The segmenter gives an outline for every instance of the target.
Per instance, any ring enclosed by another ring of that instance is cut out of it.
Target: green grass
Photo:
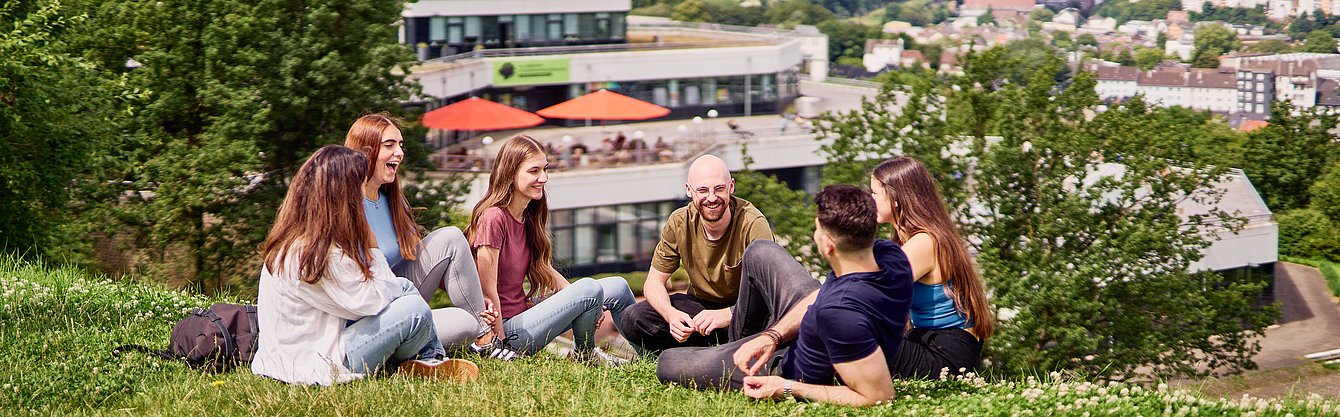
[[[1318,267],[1321,273],[1331,290],[1334,296],[1340,296],[1340,265],[1329,261],[1320,261]]]
[[[328,388],[292,386],[257,377],[243,370],[216,376],[137,353],[115,358],[107,352],[123,342],[164,347],[171,324],[182,316],[182,310],[216,301],[132,282],[116,282],[68,268],[52,268],[0,258],[0,414],[7,415],[460,415],[483,416],[518,415],[924,415],[989,416],[1034,415],[1213,415],[1302,416],[1340,413],[1340,398],[1218,399],[1166,388],[1089,382],[1055,373],[1037,378],[995,380],[974,377],[947,381],[895,381],[898,397],[891,403],[867,409],[789,402],[752,401],[735,392],[703,392],[657,383],[653,363],[642,361],[617,369],[591,368],[545,354],[512,362],[481,361],[481,379],[466,386],[385,376]]]

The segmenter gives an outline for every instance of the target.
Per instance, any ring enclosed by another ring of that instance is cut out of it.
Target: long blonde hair
[[[371,230],[364,215],[360,196],[364,177],[363,169],[367,162],[364,154],[342,146],[328,145],[315,152],[299,169],[292,181],[281,205],[275,222],[260,250],[265,265],[274,275],[278,272],[285,257],[292,254],[295,244],[303,247],[296,253],[300,280],[313,285],[325,276],[331,247],[338,248],[356,263],[366,279],[371,276],[369,263],[371,236]]]
[[[494,161],[485,196],[473,207],[470,224],[465,231],[466,238],[473,243],[479,227],[478,222],[486,210],[495,207],[508,208],[514,195],[513,191],[517,173],[526,160],[536,155],[544,155],[543,147],[534,139],[525,135],[518,135],[506,141],[499,150]],[[554,289],[551,280],[545,279],[552,264],[552,247],[547,229],[549,218],[546,193],[539,199],[530,201],[524,210],[523,219],[526,235],[526,243],[531,257],[527,272],[527,279],[530,285],[528,296],[545,293]]]
[[[984,284],[975,267],[957,226],[951,218],[937,185],[924,165],[910,157],[900,157],[885,161],[875,168],[872,175],[885,189],[893,208],[893,234],[890,238],[902,245],[915,234],[928,233],[934,239],[936,263],[946,281],[945,292],[953,301],[956,309],[965,315],[972,326],[971,332],[980,340],[985,341],[993,334],[995,325],[985,293]]]
[[[397,174],[393,181],[380,186],[379,191],[386,196],[391,215],[391,221],[402,258],[406,260],[415,260],[422,237],[418,226],[414,221],[410,205],[401,191]],[[364,152],[368,159],[365,178],[371,178],[375,175],[384,131],[389,128],[400,129],[400,124],[387,115],[379,113],[362,116],[354,122],[347,133],[344,146]]]

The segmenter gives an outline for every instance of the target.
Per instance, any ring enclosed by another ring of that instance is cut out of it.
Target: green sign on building
[[[569,81],[569,58],[529,59],[501,59],[492,61],[493,86],[531,85],[540,84],[565,83]]]

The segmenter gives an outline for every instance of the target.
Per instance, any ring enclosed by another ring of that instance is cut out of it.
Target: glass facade
[[[667,118],[689,118],[703,115],[711,108],[723,116],[776,113],[799,96],[799,70],[790,70],[780,73],[714,77],[605,82],[526,87],[522,89],[510,88],[488,88],[478,92],[478,96],[532,112],[603,88],[672,109]],[[577,125],[585,122],[579,120],[569,121],[551,120],[551,123]],[[746,84],[750,95],[748,110],[746,111]]]
[[[626,41],[626,12],[601,12],[593,13],[518,14],[491,16],[439,16],[407,18],[405,22],[405,43],[415,49],[422,60],[472,51],[477,47],[490,48],[507,48],[622,43]]]
[[[562,266],[570,276],[588,275],[600,272],[646,270],[650,265],[651,256],[660,238],[661,230],[672,211],[686,203],[681,201],[653,202],[558,210],[551,211],[550,227],[555,263]]]

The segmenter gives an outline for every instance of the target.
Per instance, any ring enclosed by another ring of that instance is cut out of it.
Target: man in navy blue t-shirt
[[[731,386],[754,398],[796,397],[850,405],[870,405],[893,398],[890,366],[901,344],[912,297],[911,268],[905,255],[895,243],[874,239],[877,224],[875,204],[868,192],[852,186],[829,186],[815,196],[817,211],[814,243],[833,269],[822,287],[784,249],[772,242],[756,242],[744,253],[740,297],[735,307],[730,343],[715,347],[670,349],[661,354],[658,364],[658,379],[701,388]]]

